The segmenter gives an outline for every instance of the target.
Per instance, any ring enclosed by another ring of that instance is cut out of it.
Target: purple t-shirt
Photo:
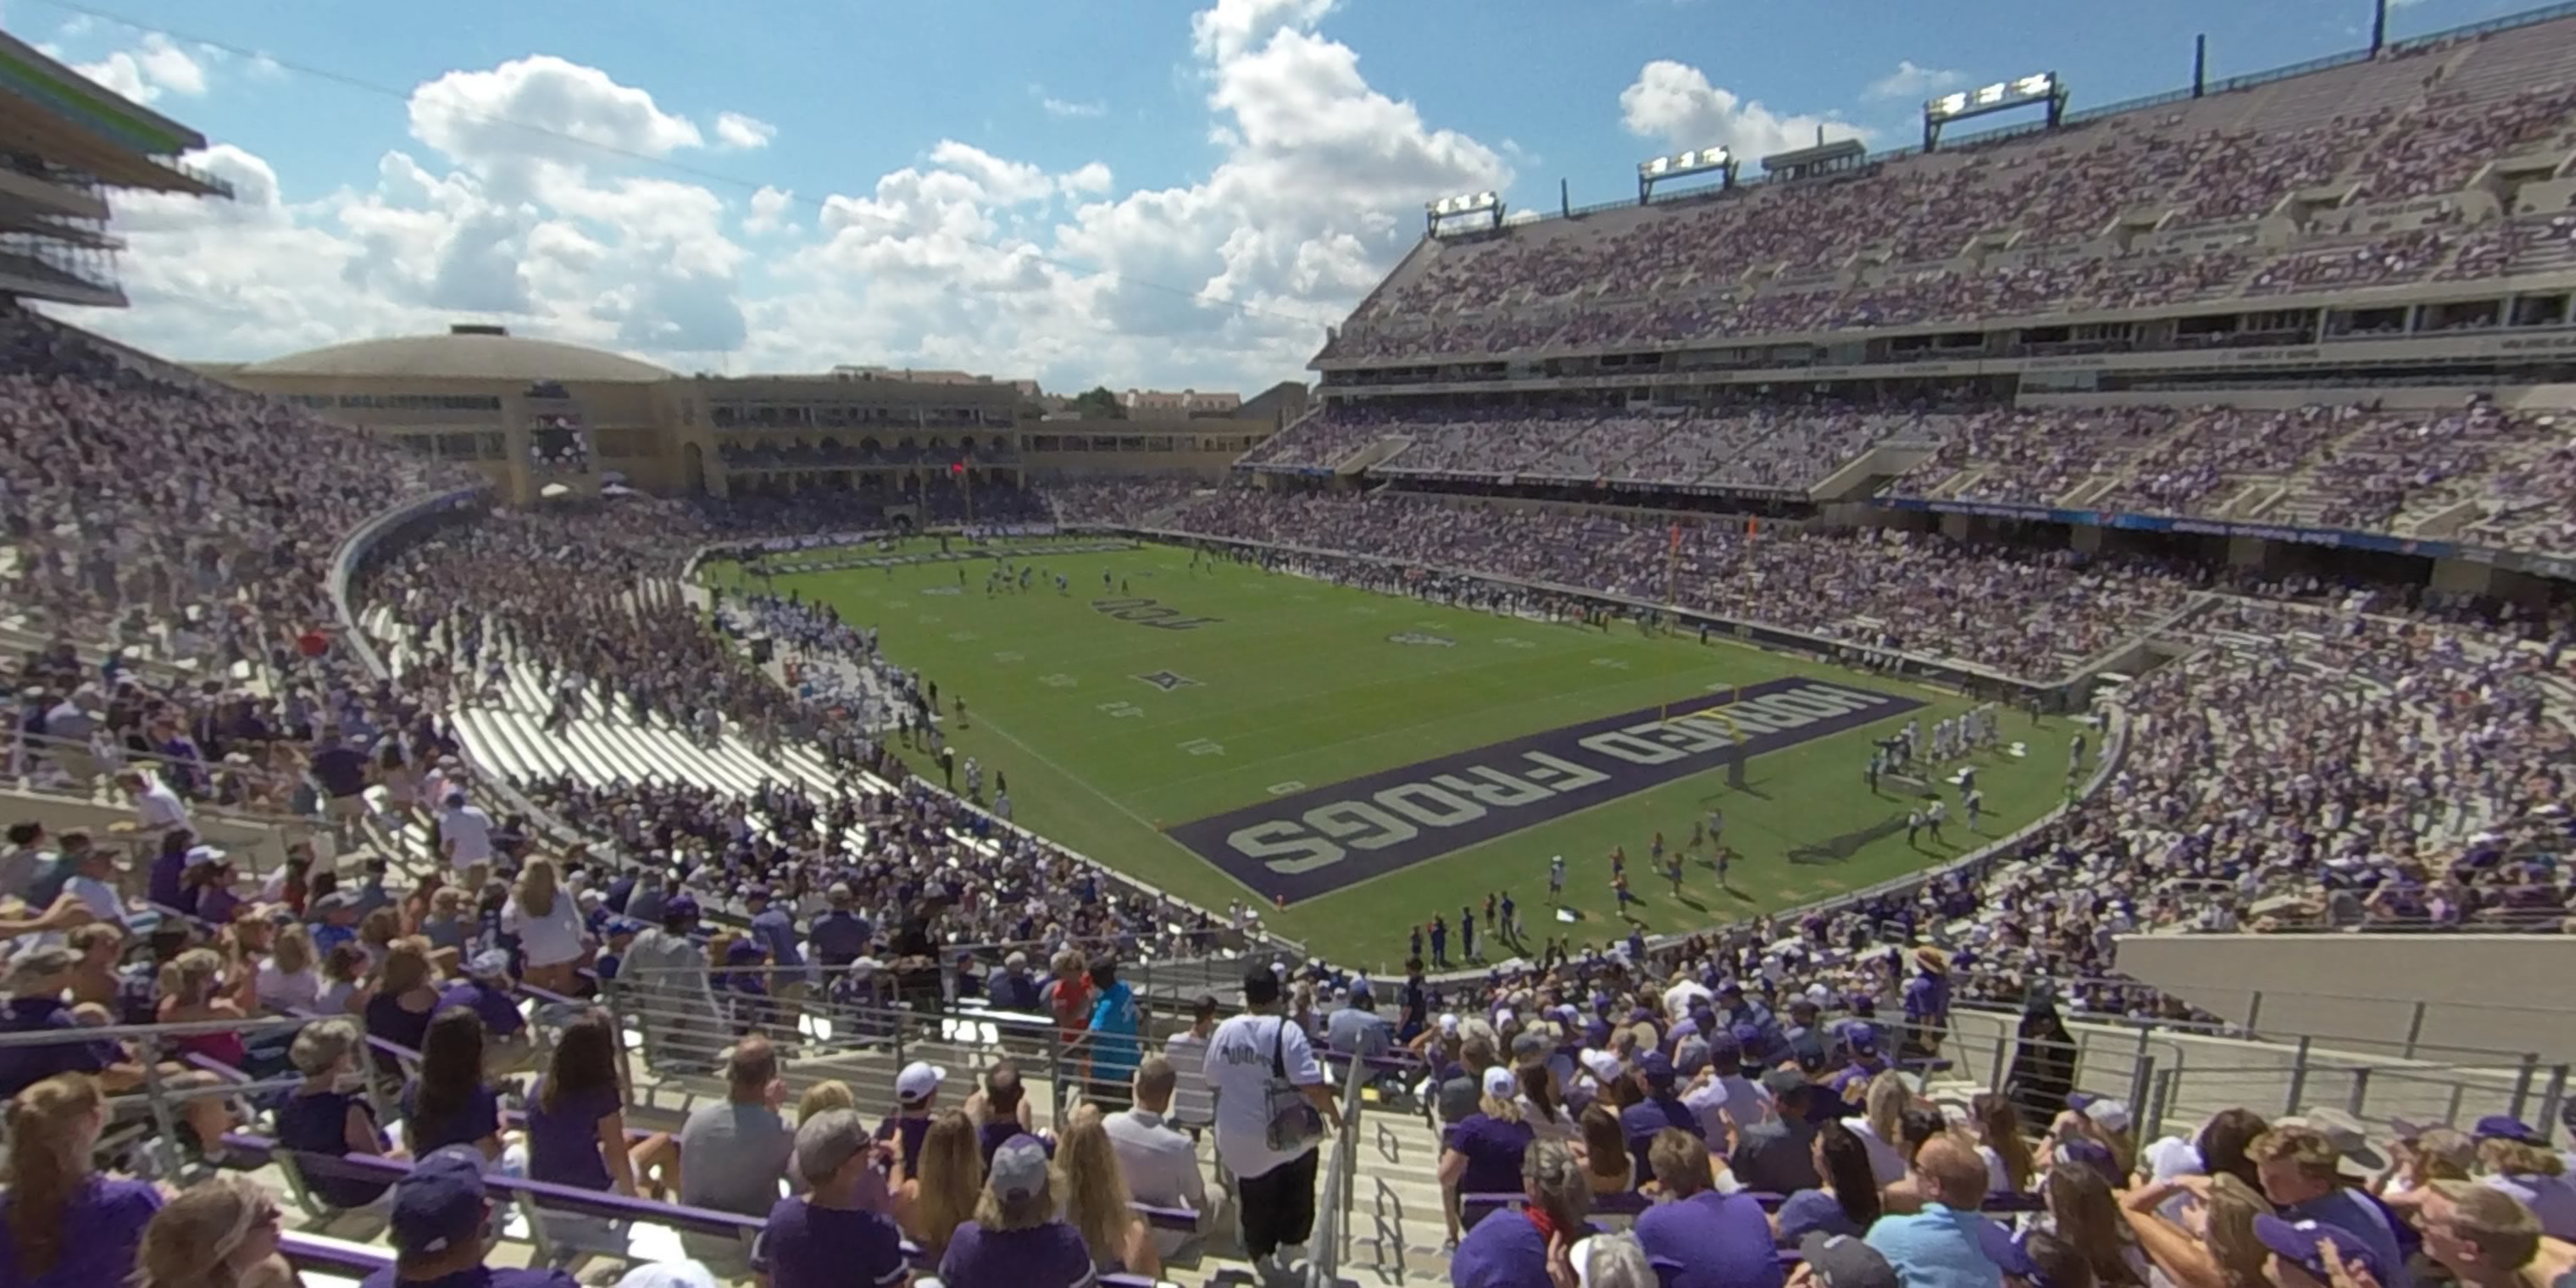
[[[380,993],[370,998],[363,1013],[368,1037],[384,1039],[416,1052],[425,1044],[426,1033],[438,1007],[416,1012],[402,1006],[397,995]]]
[[[889,1285],[901,1282],[910,1269],[899,1230],[888,1217],[869,1211],[817,1207],[799,1196],[780,1199],[768,1214],[766,1227],[756,1241],[751,1256],[752,1268],[768,1275],[771,1288],[847,1288],[851,1285]]]
[[[613,1180],[600,1153],[598,1121],[622,1109],[619,1093],[612,1085],[565,1097],[565,1101],[549,1111],[542,1080],[528,1097],[526,1128],[529,1179],[602,1191],[613,1188]]]
[[[1785,1281],[1774,1252],[1772,1231],[1758,1200],[1749,1194],[1723,1195],[1706,1190],[1687,1199],[1653,1206],[1640,1216],[1633,1230],[1662,1279],[1662,1288],[1778,1288]]]
[[[1003,1144],[1026,1131],[1017,1121],[1015,1117],[995,1119],[986,1123],[978,1129],[979,1144],[985,1163],[989,1167],[993,1156]],[[917,1162],[919,1145],[907,1131],[906,1147],[910,1158]],[[1054,1157],[1055,1142],[1039,1136],[1039,1141],[1049,1159]]]
[[[165,907],[180,907],[184,895],[185,851],[157,855],[148,871],[147,884],[147,897],[152,903]]]
[[[925,1116],[888,1116],[873,1133],[876,1141],[899,1140],[901,1157],[907,1176],[917,1176],[921,1149],[932,1119]],[[986,1151],[989,1160],[991,1149]]]
[[[1508,1193],[1520,1191],[1524,1156],[1536,1133],[1528,1123],[1505,1122],[1480,1112],[1460,1120],[1444,1131],[1444,1148],[1463,1154],[1467,1163],[1458,1187],[1462,1194]]]
[[[416,1110],[419,1085],[415,1082],[405,1086],[401,1106],[413,1145],[414,1157],[423,1157],[440,1148],[451,1145],[474,1145],[501,1132],[497,1096],[487,1084],[474,1087],[465,1103],[450,1110],[434,1121],[422,1117]]]
[[[466,980],[448,986],[442,992],[437,1009],[460,1006],[473,1010],[483,1022],[488,1034],[495,1038],[510,1038],[525,1029],[527,1022],[514,1000],[507,993],[475,980]]]
[[[0,1048],[0,1098],[12,1097],[46,1078],[67,1072],[98,1073],[123,1060],[123,1052],[114,1041],[98,1040]],[[13,998],[0,1013],[0,1032],[18,1033],[79,1028],[60,996]]]
[[[987,1231],[971,1220],[958,1226],[939,1264],[937,1276],[944,1288],[1079,1288],[1096,1278],[1095,1267],[1079,1233],[1062,1221],[1014,1231]]]
[[[1524,1211],[1506,1211],[1483,1221],[1465,1235],[1451,1257],[1450,1282],[1453,1288],[1554,1288],[1546,1268],[1547,1245]]]
[[[275,1110],[277,1139],[291,1150],[337,1158],[348,1155],[346,1127],[348,1111],[354,1107],[364,1114],[377,1143],[376,1153],[383,1153],[387,1144],[376,1125],[373,1110],[363,1096],[331,1090],[317,1093],[289,1095]],[[388,1183],[360,1181],[347,1178],[315,1176],[311,1188],[333,1207],[352,1208],[372,1203],[389,1189]]]
[[[64,1207],[58,1224],[62,1234],[55,1263],[45,1274],[31,1277],[21,1271],[16,1245],[6,1223],[12,1196],[0,1193],[0,1282],[22,1288],[88,1288],[125,1283],[132,1273],[144,1228],[164,1201],[156,1187],[148,1182],[94,1176]]]
[[[1790,1194],[1779,1209],[1778,1241],[1785,1246],[1794,1246],[1808,1233],[1815,1232],[1861,1238],[1865,1233],[1844,1210],[1834,1196],[1820,1189],[1807,1189]]]
[[[396,1268],[389,1266],[370,1274],[363,1282],[360,1288],[580,1288],[579,1281],[566,1271],[499,1267],[476,1267],[432,1280],[398,1280]]]

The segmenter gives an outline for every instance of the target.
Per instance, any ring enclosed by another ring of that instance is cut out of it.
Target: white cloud
[[[774,139],[778,129],[775,125],[738,112],[727,111],[719,113],[714,131],[719,142],[724,147],[736,150],[752,150],[764,148]]]
[[[1895,70],[1871,84],[1863,96],[1870,100],[1903,99],[1918,99],[1965,84],[1966,74],[1956,70],[1921,66],[1909,60],[1901,60]]]
[[[657,172],[651,161],[738,142],[722,114],[707,131],[602,70],[539,54],[420,83],[401,117],[411,137],[384,150],[371,180],[316,195],[240,147],[220,146],[191,159],[231,180],[243,198],[227,205],[137,194],[119,199],[131,311],[81,320],[175,358],[257,358],[357,336],[435,331],[456,320],[500,320],[518,331],[625,350],[687,370],[816,370],[850,360],[961,367],[1079,387],[1108,382],[1254,390],[1298,374],[1322,337],[1418,238],[1415,211],[1430,197],[1509,186],[1514,166],[1492,146],[1436,124],[1368,84],[1355,51],[1318,30],[1331,0],[1213,0],[1190,27],[1206,119],[1177,126],[1215,141],[1210,166],[1197,182],[1127,191],[1099,160],[1041,164],[956,139],[926,139],[917,160],[854,189],[802,201],[781,186],[732,193]]]
[[[794,230],[795,225],[785,217],[794,198],[791,192],[764,185],[755,192],[749,201],[749,213],[744,222],[745,231],[757,235]]]
[[[121,96],[138,103],[149,104],[168,94],[191,98],[203,96],[208,89],[204,64],[193,54],[158,32],[147,33],[137,47],[110,52],[95,62],[75,64],[73,69]]]
[[[1107,110],[1105,103],[1099,100],[1077,101],[1066,100],[1048,94],[1042,86],[1032,86],[1032,93],[1038,98],[1041,108],[1049,115],[1064,119],[1078,119],[1097,118],[1105,115]]]
[[[1667,59],[1645,63],[1636,81],[1621,92],[1622,125],[1632,134],[1661,140],[1674,147],[1726,146],[1740,157],[1753,158],[1815,145],[1820,128],[1826,138],[1869,138],[1869,131],[1831,117],[1780,113],[1712,84],[1700,69]]]

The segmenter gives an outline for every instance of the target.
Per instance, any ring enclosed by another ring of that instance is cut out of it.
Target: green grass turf
[[[1912,714],[1924,727],[1974,704],[1934,688],[1813,663],[1730,642],[1529,621],[1350,589],[1230,563],[1194,572],[1186,549],[1148,547],[1128,552],[1049,556],[1033,562],[1072,585],[986,597],[986,560],[777,576],[773,588],[833,604],[848,622],[878,627],[886,656],[938,683],[944,715],[956,695],[968,700],[966,728],[947,719],[947,736],[960,753],[1007,774],[1015,821],[1179,896],[1216,908],[1257,895],[1158,830],[1249,805],[1291,781],[1316,787],[1482,745],[1695,696],[1715,686],[1801,675],[1929,700]],[[1579,946],[1625,936],[1608,888],[1610,847],[1627,848],[1634,916],[1650,933],[1695,929],[1858,889],[1973,848],[1954,796],[1944,845],[1908,846],[1902,825],[1909,797],[1892,785],[1873,795],[1863,779],[1872,739],[1903,725],[1903,715],[1753,758],[1744,791],[1726,788],[1722,769],[1680,779],[1268,913],[1273,928],[1338,961],[1392,968],[1403,959],[1408,927],[1442,913],[1456,930],[1461,905],[1508,889],[1533,937],[1565,934]],[[2063,792],[2067,733],[2056,723],[2005,713],[2004,740],[2027,742],[2028,756],[1980,755],[1984,837],[2000,836],[2045,811]],[[1724,807],[1734,860],[1725,889],[1705,861],[1689,865],[1680,898],[1646,860],[1656,830],[1678,848],[1712,803]],[[1217,623],[1186,631],[1152,629],[1093,609],[1102,597],[1147,598]],[[1569,924],[1546,907],[1546,864],[1555,853],[1567,856]],[[1166,669],[1199,683],[1168,692],[1133,677]],[[1401,631],[1445,635],[1454,647],[1407,646],[1388,639]],[[1479,955],[1491,961],[1509,954],[1480,928]],[[738,569],[714,565],[711,582],[743,585]],[[916,755],[916,771],[937,778],[935,761]]]

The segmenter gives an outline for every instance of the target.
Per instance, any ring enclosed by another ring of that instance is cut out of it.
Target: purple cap
[[[434,1152],[417,1163],[395,1186],[389,1228],[392,1243],[403,1255],[418,1256],[445,1252],[479,1235],[486,1216],[486,1196],[480,1152],[469,1146],[450,1146]]]
[[[1732,1031],[1718,1030],[1708,1035],[1706,1043],[1713,1060],[1741,1060],[1742,1044]]]
[[[665,923],[681,919],[697,919],[700,915],[700,906],[693,897],[685,893],[671,895],[666,901],[662,912]]]
[[[1733,1025],[1729,1034],[1740,1048],[1750,1050],[1762,1045],[1762,1031],[1759,1025],[1746,1023]]]
[[[2545,1144],[2545,1138],[2530,1125],[2507,1115],[2489,1115],[2477,1120],[2472,1134],[2479,1139],[2500,1139],[2536,1145]]]
[[[1642,1055],[1638,1062],[1638,1069],[1650,1084],[1659,1085],[1669,1084],[1675,1077],[1675,1067],[1671,1059],[1660,1051],[1649,1051]]]
[[[1875,1054],[1878,1041],[1877,1031],[1873,1025],[1866,1023],[1853,1023],[1844,1030],[1844,1040],[1856,1054]]]
[[[765,955],[765,951],[760,944],[750,938],[741,938],[733,941],[728,949],[727,958],[728,963],[738,965],[761,960]]]
[[[1597,1018],[1588,1022],[1585,1027],[1585,1044],[1594,1047],[1606,1047],[1611,1037],[1611,1027],[1607,1021]]]
[[[744,892],[743,896],[746,901],[766,901],[770,899],[771,893],[769,887],[763,884],[755,884],[748,887]]]
[[[2331,1240],[2342,1260],[2365,1271],[2372,1281],[2383,1281],[2384,1271],[2368,1244],[2344,1227],[2311,1220],[2291,1221],[2265,1213],[2254,1218],[2254,1233],[2269,1251],[2298,1266],[2320,1282],[2330,1281],[2336,1269],[2328,1265],[2322,1244]]]

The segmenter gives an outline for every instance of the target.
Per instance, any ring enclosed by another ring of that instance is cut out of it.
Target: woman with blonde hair
[[[1445,1129],[1438,1173],[1442,1186],[1449,1241],[1453,1247],[1472,1223],[1463,1218],[1462,1194],[1511,1192],[1519,1181],[1523,1156],[1537,1136],[1515,1099],[1519,1081],[1511,1070],[1498,1065],[1485,1070],[1481,1076],[1481,1094],[1477,1111]]]
[[[227,1173],[184,1189],[154,1216],[144,1231],[132,1282],[136,1288],[293,1288],[298,1278],[278,1252],[282,1210],[265,1188],[244,1176]]]
[[[1096,1269],[1103,1273],[1124,1273],[1159,1279],[1161,1265],[1149,1226],[1131,1207],[1131,1195],[1105,1127],[1100,1106],[1087,1102],[1077,1109],[1058,1146],[1056,1161],[1062,1173],[1065,1218],[1081,1236]]]
[[[0,1196],[0,1282],[30,1288],[90,1288],[121,1283],[131,1274],[148,1223],[164,1200],[150,1182],[100,1177],[92,1171],[91,1154],[107,1120],[106,1100],[98,1084],[86,1074],[69,1073],[47,1078],[19,1093],[6,1109],[10,1144]]]
[[[323,984],[317,969],[316,951],[309,928],[299,921],[283,926],[274,937],[268,958],[255,971],[255,997],[261,1009],[273,1012],[308,1011],[316,1008],[321,996]]]
[[[937,1115],[926,1132],[919,1152],[917,1173],[905,1168],[900,1149],[894,1152],[889,1180],[896,1223],[930,1256],[942,1254],[959,1226],[973,1219],[985,1180],[984,1160],[975,1124],[961,1109],[949,1109]]]
[[[2511,1195],[2533,1211],[2546,1237],[2562,1240],[2576,1239],[2576,1188],[2565,1175],[2565,1162],[2521,1122],[2493,1116],[2477,1123],[2476,1157],[2483,1173],[2479,1183]]]
[[[1871,1078],[1864,1096],[1864,1114],[1842,1120],[1842,1125],[1861,1139],[1868,1151],[1873,1173],[1881,1188],[1905,1179],[1909,1168],[1903,1144],[1903,1113],[1914,1097],[1898,1072],[1888,1069]]]
[[[2270,1253],[2255,1232],[2255,1218],[2273,1213],[2270,1203],[2252,1186],[2230,1172],[2206,1176],[2186,1175],[2144,1185],[2120,1196],[2120,1208],[2142,1251],[2173,1288],[2264,1288],[2270,1281],[2266,1271]],[[2184,1206],[2179,1221],[2159,1211],[2178,1195],[2197,1200]]]
[[[1098,1280],[1093,1257],[1079,1232],[1060,1217],[1054,1175],[1041,1140],[1018,1134],[997,1148],[972,1220],[957,1226],[939,1260],[937,1276],[944,1288],[1081,1288]]]
[[[162,996],[155,1013],[159,1022],[167,1024],[214,1022],[245,1022],[249,1016],[225,993],[224,959],[211,949],[189,949],[162,966],[157,981]],[[171,1040],[179,1053],[209,1058],[237,1070],[247,1070],[249,1055],[246,1044],[238,1030],[186,1035]]]
[[[847,1083],[837,1079],[826,1079],[810,1085],[799,1099],[796,1109],[796,1122],[800,1126],[821,1112],[832,1109],[856,1109],[855,1095]]]
[[[561,889],[557,866],[551,858],[530,858],[501,915],[502,931],[518,937],[526,965],[526,982],[557,993],[570,993],[576,988],[576,968],[585,950],[582,919],[577,900]]]

